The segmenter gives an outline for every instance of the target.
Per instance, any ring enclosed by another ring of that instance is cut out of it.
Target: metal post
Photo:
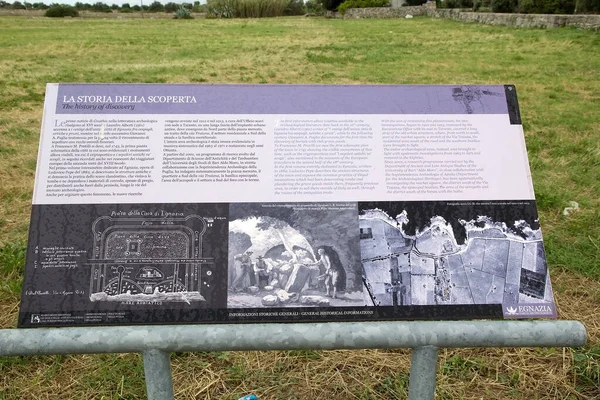
[[[173,400],[174,397],[170,359],[170,352],[151,349],[143,352],[143,358],[148,400]]]
[[[411,358],[411,362],[409,382],[409,391],[408,400],[421,400],[434,399],[436,383],[436,378],[438,355],[438,348],[434,346],[423,346],[413,348]]]

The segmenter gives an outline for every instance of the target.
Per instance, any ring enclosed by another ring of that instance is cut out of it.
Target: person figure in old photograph
[[[236,255],[234,259],[240,263],[240,267],[241,271],[240,275],[235,280],[232,287],[235,291],[241,291],[245,290],[249,286],[254,286],[256,283],[256,279],[252,261],[251,256],[253,254],[251,250],[244,253]]]
[[[269,285],[270,279],[270,269],[262,256],[259,256],[254,264],[254,272],[256,277],[256,281],[259,288],[263,288]]]
[[[330,257],[328,256],[323,248],[318,250],[319,259],[315,262],[308,266],[317,266],[321,265],[325,268],[325,273],[318,278],[324,279],[325,283],[326,290],[326,294],[328,297],[337,298],[337,287],[339,286],[339,282],[342,277],[339,268],[333,267]]]

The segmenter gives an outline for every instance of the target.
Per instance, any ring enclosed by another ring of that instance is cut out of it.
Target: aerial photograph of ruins
[[[541,235],[533,202],[483,202],[477,203],[421,202],[375,203],[360,203],[360,233],[361,255],[366,285],[374,305],[380,306],[470,304],[502,304],[511,306],[521,303],[552,303],[553,298]]]

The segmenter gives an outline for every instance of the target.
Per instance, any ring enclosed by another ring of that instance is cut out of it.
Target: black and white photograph
[[[553,298],[539,223],[534,201],[491,201],[485,202],[386,202],[360,203],[360,236],[362,261],[368,293],[375,306],[503,304],[509,315],[517,304],[527,303],[552,304]]]
[[[328,307],[363,306],[364,302],[358,231],[358,212],[356,203],[245,203],[230,205],[229,240],[228,308],[287,307]]]

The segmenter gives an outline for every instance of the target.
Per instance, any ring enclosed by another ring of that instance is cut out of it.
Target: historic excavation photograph
[[[358,232],[357,203],[243,203],[230,205],[229,239],[228,308],[339,306],[365,306],[364,300]]]
[[[553,303],[553,297],[542,238],[533,201],[517,202],[397,202],[359,203],[359,213],[361,254],[367,292],[373,304],[384,306],[465,304],[503,304],[509,308],[520,303]]]

